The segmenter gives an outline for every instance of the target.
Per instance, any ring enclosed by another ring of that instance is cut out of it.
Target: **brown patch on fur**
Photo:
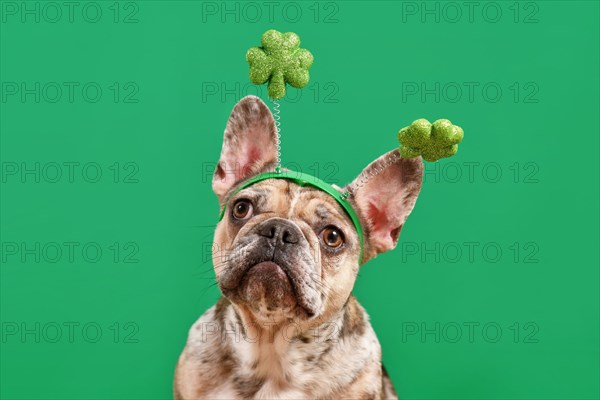
[[[358,303],[354,296],[350,296],[346,305],[343,319],[343,323],[341,331],[341,337],[352,335],[363,335],[366,328],[366,324],[364,312]]]
[[[215,319],[218,321],[222,324],[224,323],[226,315],[226,312],[231,303],[226,297],[222,296],[221,296],[215,306],[215,312],[214,310]]]
[[[258,392],[264,383],[264,379],[252,378],[243,378],[236,376],[233,380],[233,384],[235,389],[238,394],[242,398],[246,399],[251,398]]]

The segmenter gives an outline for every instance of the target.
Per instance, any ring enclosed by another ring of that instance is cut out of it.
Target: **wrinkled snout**
[[[273,217],[259,223],[240,240],[237,254],[231,257],[232,262],[220,278],[220,285],[223,293],[233,301],[241,301],[255,310],[291,310],[299,306],[309,317],[319,313],[322,304],[319,292],[320,270],[320,262],[315,259],[308,240],[295,222],[284,218]]]

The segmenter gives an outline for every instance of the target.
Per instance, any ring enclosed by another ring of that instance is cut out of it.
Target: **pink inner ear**
[[[366,228],[368,247],[364,262],[380,253],[393,249],[396,245],[400,235],[401,229],[413,208],[420,189],[423,172],[423,166],[420,158],[406,159],[399,157],[397,150],[391,150],[367,166],[359,176],[347,187],[352,191],[355,204],[359,211],[360,216]]]
[[[232,183],[243,180],[260,172],[261,168],[265,166],[265,151],[258,146],[252,143],[245,143],[244,152],[240,154],[235,166],[235,179]]]
[[[374,230],[380,230],[382,226],[385,226],[389,222],[387,217],[384,211],[380,210],[373,201],[369,201],[368,210],[367,214],[369,218],[372,223]]]
[[[256,168],[261,160],[262,152],[259,148],[251,144],[248,145],[246,162],[244,165],[242,173],[245,175],[243,176],[258,172],[252,169]]]
[[[370,223],[370,230],[371,242],[377,252],[384,252],[392,249],[396,244],[401,230],[401,226],[398,226],[398,216],[391,210],[387,210],[386,208],[376,206],[382,199],[372,198],[368,200],[367,217]]]
[[[371,200],[369,201],[368,212],[367,210],[368,217],[371,222],[371,229],[372,235],[382,239],[386,240],[391,237],[394,241],[397,237],[397,231],[395,235],[393,231],[397,230],[397,226],[394,226],[393,219],[389,218],[392,216],[382,208],[378,208],[375,202]]]

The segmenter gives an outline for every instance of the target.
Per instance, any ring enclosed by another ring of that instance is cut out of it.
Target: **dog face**
[[[213,180],[213,188],[226,212],[215,231],[213,260],[217,282],[224,295],[254,321],[275,323],[292,319],[305,322],[326,320],[345,304],[354,285],[360,264],[381,253],[395,247],[401,228],[414,205],[420,189],[423,168],[420,159],[405,160],[399,157],[396,151],[389,152],[370,164],[352,184],[342,190],[352,190],[351,201],[360,218],[365,237],[362,260],[360,260],[360,242],[353,224],[341,206],[330,196],[317,188],[302,186],[284,179],[263,180],[236,193],[237,185],[258,173],[274,170],[277,154],[275,138],[276,130],[273,118],[267,106],[258,97],[248,96],[240,101],[233,110],[226,127],[221,155]]]
[[[231,200],[224,220],[218,226],[215,237],[216,241],[229,244],[227,256],[215,262],[218,282],[223,294],[235,303],[247,305],[255,315],[263,316],[270,320],[284,318],[311,318],[322,314],[325,308],[340,309],[349,294],[358,271],[358,262],[360,243],[354,227],[342,209],[332,197],[317,189],[300,186],[287,180],[276,179],[261,182],[237,193]]]

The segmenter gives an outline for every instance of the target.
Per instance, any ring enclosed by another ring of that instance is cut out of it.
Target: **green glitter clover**
[[[268,96],[274,99],[281,99],[285,94],[287,83],[296,88],[303,88],[309,82],[309,69],[313,62],[313,56],[308,50],[299,48],[300,44],[300,37],[292,32],[282,33],[275,30],[269,30],[262,35],[262,47],[253,47],[248,50],[246,58],[250,66],[249,79],[255,84],[263,84],[268,81]]]
[[[458,126],[452,124],[449,120],[443,119],[437,120],[432,124],[425,119],[418,119],[409,126],[401,129],[398,134],[398,139],[400,142],[400,155],[405,158],[413,158],[421,155],[424,160],[432,162],[445,157],[449,157],[455,154],[458,149],[458,145],[463,138],[464,134],[463,130]]]

